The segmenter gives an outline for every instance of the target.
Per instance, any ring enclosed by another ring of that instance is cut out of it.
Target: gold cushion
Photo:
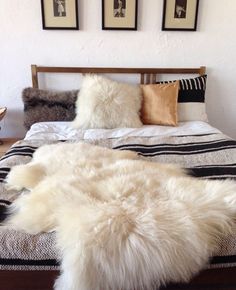
[[[143,124],[148,124],[165,125],[176,126],[178,121],[177,118],[177,106],[179,85],[179,81],[165,84],[153,84],[141,85],[143,96],[143,100],[141,112],[141,117]]]

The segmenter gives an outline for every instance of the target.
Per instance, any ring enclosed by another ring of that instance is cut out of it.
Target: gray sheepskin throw
[[[13,203],[7,225],[16,229],[34,234],[56,230],[57,246],[61,254],[61,274],[56,281],[54,290],[152,290],[170,282],[186,282],[206,265],[210,257],[218,249],[219,238],[232,232],[236,211],[236,183],[232,181],[224,181],[202,180],[187,176],[183,170],[173,165],[156,163],[140,160],[134,152],[113,150],[83,143],[62,143],[40,147],[35,153],[30,164],[14,166],[7,178],[8,186],[15,189],[27,188],[30,192],[21,196]]]
[[[25,88],[22,93],[22,98],[24,106],[24,124],[27,129],[29,129],[31,125],[37,122],[48,121],[72,121],[75,117],[75,105],[77,98],[78,90],[64,91],[56,91],[42,90],[34,88]]]

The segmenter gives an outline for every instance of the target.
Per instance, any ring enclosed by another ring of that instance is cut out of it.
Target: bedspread
[[[189,169],[189,173],[199,178],[222,179],[229,178],[236,179],[236,141],[235,141],[220,133],[186,136],[133,137],[86,140],[85,141],[93,144],[115,149],[120,150],[129,150],[136,151],[139,155],[141,159],[147,159],[154,162],[176,163],[184,167]],[[55,237],[54,233],[46,233],[38,235],[29,235],[24,233],[11,230],[1,226],[0,229],[0,269],[13,270],[53,270],[59,268],[58,262],[59,258],[55,246]],[[15,144],[0,161],[0,219],[4,220],[7,208],[12,201],[24,192],[12,191],[6,191],[4,180],[12,166],[29,162],[35,150],[44,144],[51,144],[59,141],[23,140]],[[213,258],[209,267],[221,267],[236,266],[236,229],[235,234],[221,241],[222,246],[217,256]],[[75,142],[76,140],[68,140],[65,142]],[[66,140],[62,140],[58,142],[63,142]]]

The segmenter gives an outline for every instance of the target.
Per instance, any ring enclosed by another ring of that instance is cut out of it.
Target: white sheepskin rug
[[[56,290],[151,290],[170,282],[186,282],[207,264],[209,257],[217,250],[220,237],[231,233],[236,215],[236,183],[232,181],[213,181],[196,179],[185,175],[184,171],[173,165],[155,163],[139,160],[136,154],[128,151],[117,151],[83,143],[66,144],[62,143],[55,145],[46,145],[36,151],[32,160],[29,164],[14,167],[8,177],[8,187],[17,189],[28,188],[30,193],[22,195],[14,202],[8,224],[16,229],[34,234],[44,231],[57,230],[57,245],[61,255],[61,274],[54,285]]]

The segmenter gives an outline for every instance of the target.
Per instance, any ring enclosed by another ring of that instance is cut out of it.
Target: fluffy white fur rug
[[[168,282],[187,281],[203,267],[218,246],[219,238],[231,232],[236,214],[236,184],[231,181],[211,181],[196,179],[185,175],[184,171],[173,165],[153,163],[138,159],[135,153],[124,151],[117,151],[82,143],[68,144],[63,143],[55,145],[46,145],[36,151],[32,161],[28,164],[14,167],[8,177],[8,186],[17,189],[24,187],[30,189],[29,193],[19,197],[12,206],[12,214],[8,221],[9,225],[33,234],[44,231],[56,230],[58,247],[62,256],[61,273],[55,284],[56,290],[110,290],[153,289]]]

